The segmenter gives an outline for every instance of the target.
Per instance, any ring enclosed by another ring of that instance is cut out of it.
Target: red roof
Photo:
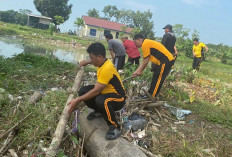
[[[127,25],[119,23],[106,20],[102,19],[100,19],[93,17],[86,16],[82,16],[83,19],[86,25],[89,25],[97,27],[101,27],[106,29],[118,31],[122,31],[122,27],[127,27]],[[129,27],[128,27],[126,31],[128,33],[134,29]]]

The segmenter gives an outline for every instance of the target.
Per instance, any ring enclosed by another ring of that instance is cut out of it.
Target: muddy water
[[[53,49],[49,48],[49,49],[33,44],[34,45],[25,45],[22,40],[18,39],[14,36],[7,37],[5,36],[0,36],[0,55],[5,57],[6,58],[13,57],[13,56],[24,52],[27,53],[34,53],[42,55],[45,55],[52,58],[56,58],[62,61],[73,63],[76,63],[89,58],[88,54],[86,53],[85,49],[80,49],[69,51],[61,49]]]

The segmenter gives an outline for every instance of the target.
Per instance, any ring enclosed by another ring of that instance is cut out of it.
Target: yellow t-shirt
[[[199,43],[198,45],[193,45],[193,52],[195,52],[195,57],[199,57],[197,58],[201,57],[201,54],[203,47],[207,46],[203,43]]]
[[[145,58],[149,56],[150,56],[150,61],[154,63],[155,64],[160,65],[162,63],[166,63],[170,61],[174,60],[174,58],[172,54],[160,43],[159,42],[147,39],[146,38],[143,42],[142,46],[141,47],[144,59]]]
[[[108,59],[107,59],[104,64],[100,67],[97,68],[97,82],[102,84],[106,85],[106,86],[101,93],[101,94],[114,93],[119,94],[117,95],[125,96],[125,90],[124,88],[120,77],[112,62]]]

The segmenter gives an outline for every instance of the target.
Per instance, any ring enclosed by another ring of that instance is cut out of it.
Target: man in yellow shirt
[[[200,42],[199,41],[197,38],[194,38],[193,41],[194,45],[193,46],[193,51],[192,49],[193,53],[193,58],[194,56],[192,68],[197,70],[198,72],[199,70],[200,64],[203,58],[201,57],[203,57],[202,54],[203,48],[205,48],[205,51],[208,52],[208,48],[207,47],[204,43]]]
[[[83,66],[90,64],[94,65],[97,69],[97,81],[95,85],[83,86],[79,91],[79,97],[75,99],[68,103],[70,106],[69,113],[71,113],[81,101],[84,101],[86,105],[94,110],[94,112],[90,113],[87,117],[88,120],[92,120],[99,117],[101,114],[109,126],[109,129],[105,137],[106,139],[111,140],[115,139],[120,136],[121,131],[119,127],[115,116],[115,112],[123,108],[125,104],[125,98],[126,100],[125,91],[121,79],[118,73],[113,64],[110,60],[106,58],[106,51],[104,46],[100,43],[93,43],[88,47],[87,51],[89,54],[90,60],[81,61],[80,65]]]
[[[154,64],[158,65],[157,66],[157,70],[155,70],[153,76],[149,91],[149,92],[153,97],[157,96],[160,90],[165,79],[174,63],[174,59],[175,60],[171,52],[170,52],[160,43],[159,42],[147,39],[144,39],[143,35],[141,34],[136,34],[134,37],[134,41],[137,47],[139,48],[141,47],[143,55],[143,62],[138,68],[132,75],[132,77],[134,77],[142,75],[143,70],[145,69],[149,62],[150,61]]]

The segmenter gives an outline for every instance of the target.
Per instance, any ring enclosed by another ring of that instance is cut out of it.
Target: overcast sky
[[[149,9],[153,14],[153,16],[155,36],[159,37],[163,36],[164,32],[163,27],[167,24],[183,24],[184,27],[192,30],[195,29],[200,32],[200,41],[206,43],[210,43],[217,44],[221,43],[232,46],[232,0],[83,0],[69,0],[69,3],[73,4],[72,12],[70,16],[70,19],[60,26],[62,32],[68,31],[69,29],[74,30],[75,28],[73,24],[77,17],[81,17],[83,15],[87,15],[87,11],[94,8],[100,11],[101,15],[103,15],[101,11],[103,10],[104,6],[109,5],[115,5],[119,9],[127,9],[145,11]],[[0,0],[0,9],[1,11],[13,9],[13,10],[17,11],[20,9],[27,9],[31,10],[35,14],[41,14],[36,10],[32,0]]]

